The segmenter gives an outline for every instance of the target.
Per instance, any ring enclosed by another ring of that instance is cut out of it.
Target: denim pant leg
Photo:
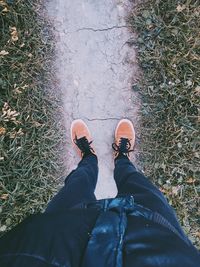
[[[63,188],[59,191],[49,203],[47,207],[45,212],[49,213],[54,212],[64,211],[74,206],[84,202],[85,203],[95,201],[96,199],[94,192],[96,186],[98,174],[98,163],[96,155],[89,155],[82,159],[78,165],[78,167],[69,174],[65,180],[65,184]]]
[[[178,221],[175,213],[172,207],[168,203],[165,197],[162,192],[145,177],[142,173],[138,172],[132,163],[128,158],[124,157],[116,160],[115,163],[114,177],[117,185],[118,191],[118,196],[123,195],[133,195],[135,202],[143,206],[159,213],[165,218],[183,235],[183,231]]]

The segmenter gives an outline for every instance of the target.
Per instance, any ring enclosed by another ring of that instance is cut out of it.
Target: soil
[[[83,119],[88,125],[92,133],[95,147],[99,160],[99,171],[98,182],[95,193],[98,199],[115,196],[117,192],[116,186],[113,177],[113,169],[114,167],[112,149],[114,130],[118,122],[122,118],[129,118],[134,124],[137,131],[139,122],[138,113],[140,106],[140,100],[137,94],[132,88],[138,77],[138,68],[135,51],[132,45],[135,36],[129,30],[129,26],[126,22],[126,18],[131,7],[131,2],[127,0],[78,0],[74,1],[66,0],[48,0],[46,4],[47,13],[54,26],[56,41],[55,75],[59,82],[59,88],[63,93],[67,145],[66,148],[66,165],[68,172],[75,168],[79,160],[73,149],[70,138],[70,125],[73,120],[79,118]]]

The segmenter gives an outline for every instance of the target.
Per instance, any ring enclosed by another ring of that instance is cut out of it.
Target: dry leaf
[[[200,86],[197,86],[195,89],[195,94],[199,96],[200,96]]]
[[[7,7],[5,7],[2,11],[2,12],[7,13],[9,11]]]
[[[33,122],[33,123],[36,128],[37,126],[37,128],[42,126],[43,124],[40,123],[36,121]]]
[[[10,29],[11,37],[12,41],[16,42],[19,38],[18,37],[18,33],[16,27],[10,27]]]
[[[1,0],[0,3],[1,6],[6,6],[7,5],[5,1],[3,0]]]
[[[16,138],[16,137],[24,135],[24,132],[23,132],[21,127],[17,132],[15,129],[15,127],[13,131],[8,133],[9,137],[12,139]]]
[[[10,53],[4,50],[3,50],[1,51],[0,52],[0,56],[4,56],[9,54]]]
[[[16,131],[12,132],[9,132],[9,135],[10,139],[14,139],[16,136]]]
[[[15,94],[21,94],[23,92],[19,90],[19,87],[17,87],[14,91]]]
[[[20,48],[23,48],[25,45],[23,42],[20,46]]]
[[[179,185],[177,186],[172,186],[172,194],[176,196],[177,196],[180,190],[181,186]]]
[[[178,12],[182,12],[185,8],[186,10],[186,5],[178,5],[176,9],[177,11]]]
[[[19,94],[23,93],[23,92],[27,87],[28,89],[28,85],[26,85],[26,84],[20,87],[16,87],[18,86],[15,84],[14,85],[14,93]]]
[[[10,194],[2,194],[0,197],[0,199],[5,200],[7,200],[9,195]]]
[[[186,182],[189,184],[195,183],[196,179],[192,178],[191,176]]]
[[[3,107],[2,110],[3,116],[2,114],[3,121],[13,121],[15,124],[15,122],[17,123],[16,117],[20,115],[20,113],[14,110],[11,110],[11,109],[8,104],[9,103],[5,102]]]
[[[4,127],[0,127],[0,135],[4,135],[6,133],[6,129]]]
[[[9,10],[8,11],[8,6],[6,2],[7,1],[0,1],[0,6],[3,7],[2,13],[7,13]],[[1,14],[3,15],[5,14]]]
[[[193,234],[195,235],[195,236],[199,238],[200,238],[200,232],[197,232]]]
[[[17,131],[17,135],[21,136],[24,135],[24,131],[23,133],[22,128],[21,128]]]

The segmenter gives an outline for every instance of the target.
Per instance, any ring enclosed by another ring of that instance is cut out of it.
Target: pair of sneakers
[[[120,156],[127,156],[129,159],[129,153],[133,150],[135,142],[135,131],[133,125],[131,121],[127,119],[123,119],[121,120],[120,120],[116,128],[115,133],[115,140],[113,144],[112,143],[112,147],[114,151],[114,157],[115,159]],[[92,154],[96,155],[95,149],[92,143],[92,137],[90,131],[88,127],[84,121],[80,119],[73,121],[71,127],[71,135],[72,143],[74,144],[77,151],[81,158],[82,158],[88,155]]]

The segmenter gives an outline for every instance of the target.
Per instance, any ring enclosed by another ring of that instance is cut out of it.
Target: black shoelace
[[[120,138],[119,145],[118,145],[115,143],[112,144],[112,146],[113,150],[119,153],[120,154],[122,154],[128,156],[130,155],[128,154],[134,150],[129,149],[131,148],[131,144],[129,139],[127,138]]]
[[[87,138],[85,136],[81,138],[78,139],[76,135],[74,140],[73,140],[74,142],[78,147],[81,151],[84,157],[85,156],[89,154],[94,153],[94,151],[92,147],[91,146],[92,141],[88,142]]]

